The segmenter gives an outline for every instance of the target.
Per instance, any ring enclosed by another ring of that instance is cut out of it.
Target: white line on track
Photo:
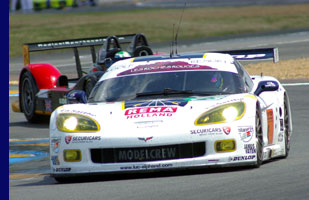
[[[43,140],[47,140],[50,138],[11,138],[10,137],[9,142],[13,142],[28,141],[36,141]]]
[[[308,86],[309,84],[309,83],[285,83],[281,85],[285,86]]]

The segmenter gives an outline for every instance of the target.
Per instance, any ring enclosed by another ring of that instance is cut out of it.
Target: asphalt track
[[[259,169],[241,168],[195,170],[162,173],[101,176],[70,184],[58,184],[48,176],[49,170],[48,155],[48,123],[36,124],[28,124],[22,114],[11,112],[11,103],[17,99],[16,95],[9,97],[9,149],[15,157],[10,165],[9,198],[18,200],[55,199],[156,199],[228,199],[298,199],[302,200],[309,199],[309,154],[307,149],[309,136],[308,122],[309,107],[308,109],[309,97],[309,80],[292,80],[285,83],[291,102],[294,129],[291,142],[291,149],[289,157],[284,160],[280,159],[265,163]],[[309,30],[301,30],[296,32],[278,33],[272,33],[265,35],[245,36],[229,38],[218,38],[202,41],[181,41],[179,45],[179,52],[190,51],[216,50],[228,47],[228,49],[250,47],[279,47],[280,59],[287,59],[305,57],[309,57]],[[16,80],[20,69],[19,59],[10,62],[10,80]],[[164,48],[165,44],[153,44],[160,51],[169,51],[169,46]],[[17,86],[9,86],[13,91]],[[61,60],[67,63],[71,61]]]

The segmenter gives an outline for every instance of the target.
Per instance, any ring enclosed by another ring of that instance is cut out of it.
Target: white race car
[[[52,113],[50,121],[50,156],[51,174],[57,181],[63,181],[73,176],[89,174],[117,172],[129,172],[198,167],[252,165],[258,168],[264,161],[277,157],[287,158],[290,146],[290,137],[292,133],[292,122],[289,99],[286,91],[275,77],[265,76],[250,76],[237,60],[244,59],[261,59],[275,56],[278,49],[262,49],[258,50],[236,51],[227,53],[204,53],[173,55],[161,55],[132,58],[119,61],[112,65],[97,83],[91,93],[87,103],[70,104],[59,107]],[[85,101],[85,95],[83,91],[73,91],[68,97],[81,101]]]

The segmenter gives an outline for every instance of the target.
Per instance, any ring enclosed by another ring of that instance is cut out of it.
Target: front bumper
[[[97,163],[93,162],[93,158],[91,156],[91,148],[85,148],[81,149],[82,159],[77,162],[66,162],[63,155],[63,150],[51,148],[51,176],[56,177],[78,176],[88,174],[86,175],[101,173],[105,174],[112,173],[118,173],[125,172],[123,173],[136,172],[145,172],[160,171],[193,168],[216,167],[226,167],[248,165],[254,165],[256,162],[256,156],[253,152],[249,154],[244,152],[242,148],[237,149],[233,152],[217,153],[213,150],[213,145],[214,141],[207,141],[206,144],[205,154],[202,156],[187,158],[177,159],[173,159],[150,161],[128,162],[106,163]],[[242,146],[241,141],[238,141],[238,146]],[[75,146],[69,149],[76,149]],[[56,154],[52,152],[59,152]]]

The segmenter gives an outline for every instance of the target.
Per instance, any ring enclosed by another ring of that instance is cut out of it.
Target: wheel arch
[[[291,136],[293,128],[292,127],[292,118],[291,111],[290,102],[287,92],[285,92],[284,95],[284,101],[288,102],[287,103],[287,110],[289,117],[289,128],[288,133],[289,131],[289,136]]]
[[[42,89],[47,89],[54,88],[58,87],[56,85],[58,77],[61,75],[60,71],[55,67],[52,65],[45,63],[39,63],[35,64],[30,64],[24,67],[20,74],[19,80],[21,80],[22,74],[26,72],[24,71],[29,71],[32,75],[37,85],[39,90]]]
[[[256,101],[256,105],[255,114],[256,112],[255,121],[255,128],[256,146],[256,152],[257,160],[255,165],[253,165],[257,168],[259,168],[261,164],[262,164],[264,159],[263,158],[264,140],[265,137],[264,136],[263,124],[261,108],[259,101]],[[258,115],[259,125],[257,125],[257,124],[257,117]],[[260,130],[257,129],[259,128]]]
[[[61,74],[59,70],[55,67],[52,65],[45,63],[39,63],[35,64],[29,64],[25,66],[24,67],[21,71],[19,77],[19,92],[21,95],[22,85],[22,78],[25,73],[28,72],[33,76],[34,81],[38,88],[38,90],[45,89],[56,88],[57,86],[57,80],[58,78]],[[19,107],[21,112],[23,112],[23,110],[21,105],[22,99],[20,94],[19,96]]]

